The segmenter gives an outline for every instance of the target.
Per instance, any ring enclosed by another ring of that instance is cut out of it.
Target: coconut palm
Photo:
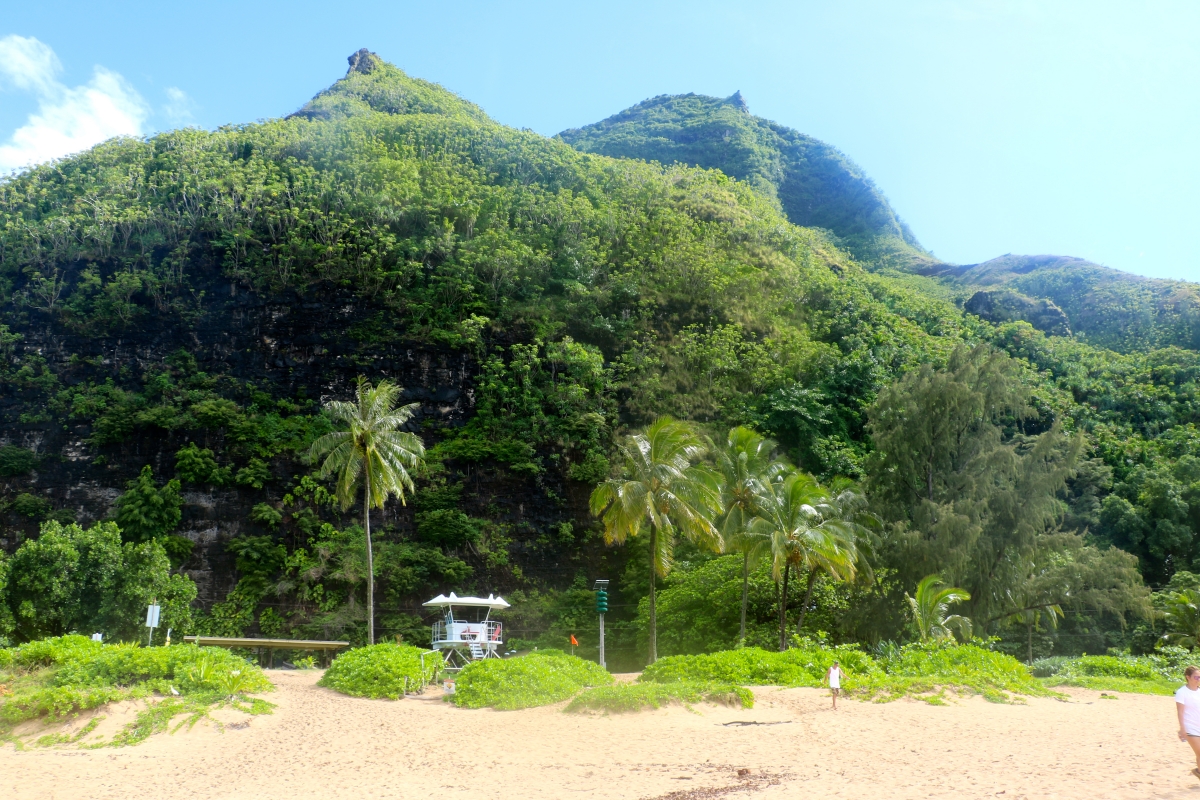
[[[1163,616],[1165,626],[1168,630],[1161,639],[1166,643],[1193,649],[1200,645],[1200,593],[1192,589],[1186,589],[1168,597]]]
[[[727,550],[740,552],[743,556],[739,645],[745,644],[748,597],[748,579],[750,567],[770,551],[770,536],[750,526],[756,515],[759,485],[762,480],[768,481],[790,468],[786,461],[771,459],[776,443],[747,427],[739,426],[730,430],[723,446],[714,449],[716,464],[722,478],[722,514],[719,525]]]
[[[627,436],[618,446],[622,462],[622,477],[604,481],[595,488],[590,497],[591,512],[602,519],[606,542],[623,543],[628,537],[637,536],[648,522],[650,539],[649,642],[649,663],[657,658],[655,581],[670,571],[676,539],[679,534],[701,545],[717,550],[722,543],[720,534],[713,522],[720,512],[719,476],[707,467],[695,463],[706,451],[705,445],[689,424],[661,416],[642,433]]]
[[[946,586],[937,574],[926,577],[920,581],[916,589],[915,597],[905,595],[910,606],[914,623],[917,628],[921,641],[940,640],[953,638],[952,628],[964,638],[969,638],[973,627],[970,619],[964,616],[948,613],[951,604],[970,600],[970,593],[960,588]]]
[[[841,527],[844,535],[850,537],[854,547],[854,553],[857,560],[854,572],[844,577],[839,565],[824,564],[818,559],[809,563],[808,583],[801,603],[796,625],[796,634],[800,635],[805,617],[811,600],[817,578],[824,573],[838,579],[850,580],[864,576],[870,578],[874,574],[868,559],[873,547],[873,532],[881,526],[879,518],[867,510],[867,501],[854,482],[846,478],[835,478],[825,499],[814,506],[824,524]]]
[[[400,430],[412,417],[419,404],[415,403],[396,408],[402,388],[384,379],[375,387],[360,377],[355,402],[332,401],[325,404],[325,409],[335,424],[346,428],[320,437],[311,445],[310,456],[315,460],[325,459],[317,472],[321,478],[336,474],[336,496],[344,512],[354,503],[361,486],[363,490],[363,521],[366,543],[368,588],[367,593],[368,642],[374,645],[374,605],[373,556],[369,516],[371,508],[382,508],[389,496],[397,496],[404,505],[406,492],[415,492],[411,474],[423,461],[424,447],[418,435]]]
[[[786,608],[789,572],[793,569],[808,569],[811,573],[826,573],[839,580],[851,580],[859,570],[860,558],[857,542],[860,528],[853,520],[847,518],[813,477],[798,469],[773,481],[759,481],[758,486],[758,516],[751,524],[754,532],[770,536],[773,573],[777,581],[783,576],[779,608],[780,632],[780,650],[786,649]]]

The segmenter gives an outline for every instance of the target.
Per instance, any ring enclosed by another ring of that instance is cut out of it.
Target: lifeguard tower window
[[[490,594],[487,598],[468,596],[459,598],[453,591],[449,596],[441,595],[423,604],[426,607],[442,609],[442,618],[432,625],[432,648],[444,651],[446,669],[457,672],[472,661],[498,657],[503,650],[503,624],[489,619],[493,610],[508,608],[509,604],[501,598]]]

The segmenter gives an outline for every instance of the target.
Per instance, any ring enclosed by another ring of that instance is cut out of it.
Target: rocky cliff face
[[[143,376],[182,351],[194,358],[198,371],[253,385],[275,397],[308,399],[317,404],[332,398],[349,398],[358,375],[392,379],[406,387],[405,402],[420,402],[420,411],[410,425],[416,432],[461,424],[473,409],[473,377],[478,367],[469,354],[406,341],[401,333],[383,329],[390,340],[366,343],[354,340],[353,327],[379,310],[349,296],[257,295],[218,279],[203,288],[208,298],[198,319],[151,317],[144,324],[114,336],[76,335],[49,314],[32,314],[25,325],[13,329],[22,337],[13,354],[18,358],[39,354],[58,377],[59,390],[83,383],[109,381],[132,392],[141,388]],[[147,463],[163,479],[174,472],[174,454],[192,440],[202,447],[215,445],[222,433],[205,430],[136,429],[120,442],[95,446],[88,442],[93,432],[90,424],[62,424],[62,419],[40,419],[30,402],[45,406],[44,395],[10,386],[0,400],[0,444],[15,444],[36,452],[39,464],[29,475],[7,479],[5,497],[28,493],[48,504],[54,515],[86,523],[108,517],[125,484]],[[262,489],[242,486],[202,489],[185,486],[183,516],[179,532],[197,545],[184,570],[196,580],[205,606],[223,597],[236,579],[224,545],[228,539],[250,531],[264,533],[248,520],[254,503],[278,501],[291,477],[307,468],[292,458],[278,457],[270,463],[271,477]],[[10,502],[1,543],[10,553],[24,538],[37,530],[39,519],[13,509]],[[483,496],[501,492],[516,503],[512,513],[523,514],[529,487],[487,487],[488,472],[474,476]],[[378,515],[377,524],[411,525],[411,509],[394,503]]]
[[[964,306],[964,310],[996,324],[1021,320],[1027,321],[1035,328],[1051,335],[1064,336],[1071,336],[1070,321],[1065,313],[1053,301],[1043,298],[1031,298],[1008,289],[991,289],[977,292],[968,299]]]

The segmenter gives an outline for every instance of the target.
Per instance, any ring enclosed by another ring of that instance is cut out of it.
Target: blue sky
[[[1200,152],[1195,144],[1200,111],[1200,3],[1011,2],[681,2],[529,3],[507,2],[202,3],[8,2],[0,15],[0,167],[69,151],[116,132],[146,133],[188,123],[208,128],[284,115],[345,73],[347,55],[364,45],[416,76],[437,82],[477,103],[499,121],[548,135],[604,118],[649,96],[690,91],[725,97],[740,89],[754,112],[825,140],[842,149],[871,175],[926,246],[947,261],[972,264],[1007,252],[1072,254],[1143,275],[1200,280],[1200,262],[1190,237],[1200,210]]]

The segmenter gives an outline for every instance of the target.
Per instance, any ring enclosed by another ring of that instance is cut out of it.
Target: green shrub
[[[845,691],[885,700],[907,695],[920,696],[931,702],[938,702],[944,689],[977,693],[992,701],[1008,701],[1007,692],[1028,695],[1053,694],[1044,685],[1034,679],[1027,668],[1011,656],[972,645],[944,644],[910,644],[893,653],[882,664],[853,646],[824,647],[809,640],[799,640],[800,646],[784,652],[775,652],[752,648],[689,656],[674,656],[661,659],[641,673],[640,681],[669,684],[677,682],[749,685],[821,686],[829,667],[836,658],[846,672],[842,685]]]
[[[12,477],[26,474],[36,466],[38,458],[31,450],[11,444],[0,447],[0,476],[7,477]]]
[[[665,684],[641,683],[606,686],[589,689],[576,696],[566,708],[567,712],[599,711],[609,713],[623,713],[659,708],[666,704],[678,703],[686,705],[705,701],[743,708],[753,708],[754,696],[750,690],[731,684],[717,684],[693,682],[677,682]]]
[[[768,651],[758,648],[744,648],[707,654],[665,657],[647,667],[639,678],[641,682],[663,683],[690,682],[749,685],[820,686],[832,661],[838,660],[851,681],[878,672],[878,667],[870,656],[851,646],[823,648],[810,645],[781,652]]]
[[[12,501],[11,508],[15,513],[35,519],[43,517],[49,513],[51,507],[49,502],[32,494],[22,492],[18,494],[16,498]]]
[[[566,700],[585,688],[611,685],[613,678],[596,663],[572,656],[539,651],[534,653],[508,659],[488,659],[471,663],[459,675],[452,700],[458,707],[473,708],[491,707],[502,710],[511,710],[546,705]]]
[[[270,691],[271,684],[259,668],[224,649],[179,645],[171,647],[141,647],[128,644],[106,645],[78,634],[35,641],[0,651],[0,666],[7,674],[0,681],[8,683],[11,693],[0,700],[0,723],[7,726],[42,717],[61,718],[117,700],[177,693],[187,701],[185,710],[203,714],[210,704],[231,702],[237,708],[246,693]],[[156,714],[161,717],[171,708],[185,706],[177,704],[160,707]],[[271,705],[260,701],[252,706],[259,711]]]
[[[1030,671],[1035,677],[1042,678],[1048,678],[1058,673],[1071,659],[1065,656],[1055,656],[1034,660],[1030,666]]]
[[[407,692],[417,690],[433,679],[442,668],[442,655],[408,645],[379,644],[358,648],[339,654],[317,684],[353,696],[398,699]]]
[[[1045,684],[1053,686],[1075,686],[1090,689],[1164,695],[1171,694],[1183,680],[1182,673],[1185,664],[1189,663],[1191,654],[1181,648],[1171,647],[1147,656],[1132,656],[1124,654],[1041,660],[1033,664],[1034,675],[1045,678]]]

